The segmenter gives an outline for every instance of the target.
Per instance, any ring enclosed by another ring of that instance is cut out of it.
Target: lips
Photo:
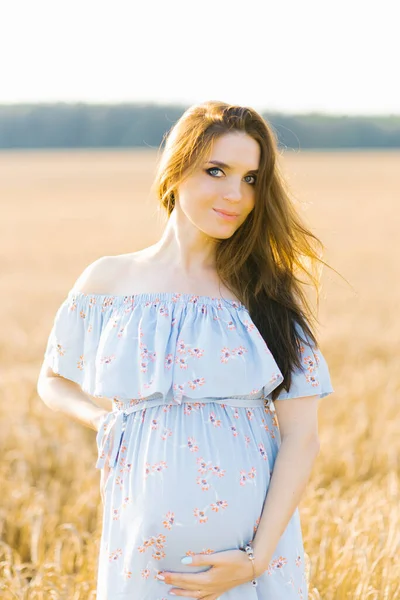
[[[217,212],[230,216],[239,216],[238,213],[229,212],[221,209],[213,209]]]

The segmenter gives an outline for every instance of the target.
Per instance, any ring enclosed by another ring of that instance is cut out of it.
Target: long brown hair
[[[316,320],[302,287],[303,282],[297,277],[302,274],[309,278],[316,291],[318,307],[320,272],[316,266],[326,264],[321,258],[324,245],[302,222],[290,198],[288,188],[277,163],[278,153],[278,142],[272,127],[252,108],[228,104],[218,101],[210,101],[189,107],[164,138],[165,144],[152,187],[169,217],[175,206],[175,195],[180,182],[197,168],[210,151],[214,140],[225,133],[235,130],[245,132],[257,141],[261,149],[259,170],[255,186],[255,206],[245,221],[230,238],[219,240],[216,251],[216,267],[218,277],[238,298],[247,308],[252,319],[272,353],[284,378],[282,382],[271,394],[274,401],[281,390],[290,388],[292,369],[301,367],[299,354],[300,343],[295,324],[299,325],[309,339],[301,341],[319,347],[310,321]]]

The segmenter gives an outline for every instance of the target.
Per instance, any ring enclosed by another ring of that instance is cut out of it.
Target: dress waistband
[[[96,436],[96,440],[98,449],[98,458],[96,464],[96,468],[100,469],[104,467],[107,462],[110,469],[116,465],[124,431],[126,427],[126,423],[128,415],[138,411],[157,406],[179,406],[179,404],[167,396],[166,398],[156,398],[145,400],[122,402],[117,400],[113,400],[113,409],[106,414],[104,419],[101,423]],[[237,407],[248,408],[261,407],[266,405],[267,401],[264,397],[251,399],[247,397],[243,398],[226,398],[204,397],[200,399],[196,399],[184,397],[181,403],[189,403],[194,405],[212,403]]]

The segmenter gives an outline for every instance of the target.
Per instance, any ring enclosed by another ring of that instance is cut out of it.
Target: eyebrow
[[[213,164],[227,169],[231,169],[231,167],[225,163],[220,161],[214,160],[208,161],[209,164]],[[256,170],[250,170],[247,172],[252,173],[258,173],[258,169],[254,169]]]

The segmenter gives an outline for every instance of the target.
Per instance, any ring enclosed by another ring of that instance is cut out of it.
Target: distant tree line
[[[28,104],[0,105],[0,149],[81,148],[121,148],[144,147],[155,149],[159,147],[165,134],[181,116],[187,106],[127,103],[108,105],[77,103],[55,103],[51,104]],[[293,115],[267,112],[262,114],[276,133],[280,147],[299,150],[308,149],[400,148],[400,115],[380,116],[333,116],[320,113],[312,113],[305,115]]]

